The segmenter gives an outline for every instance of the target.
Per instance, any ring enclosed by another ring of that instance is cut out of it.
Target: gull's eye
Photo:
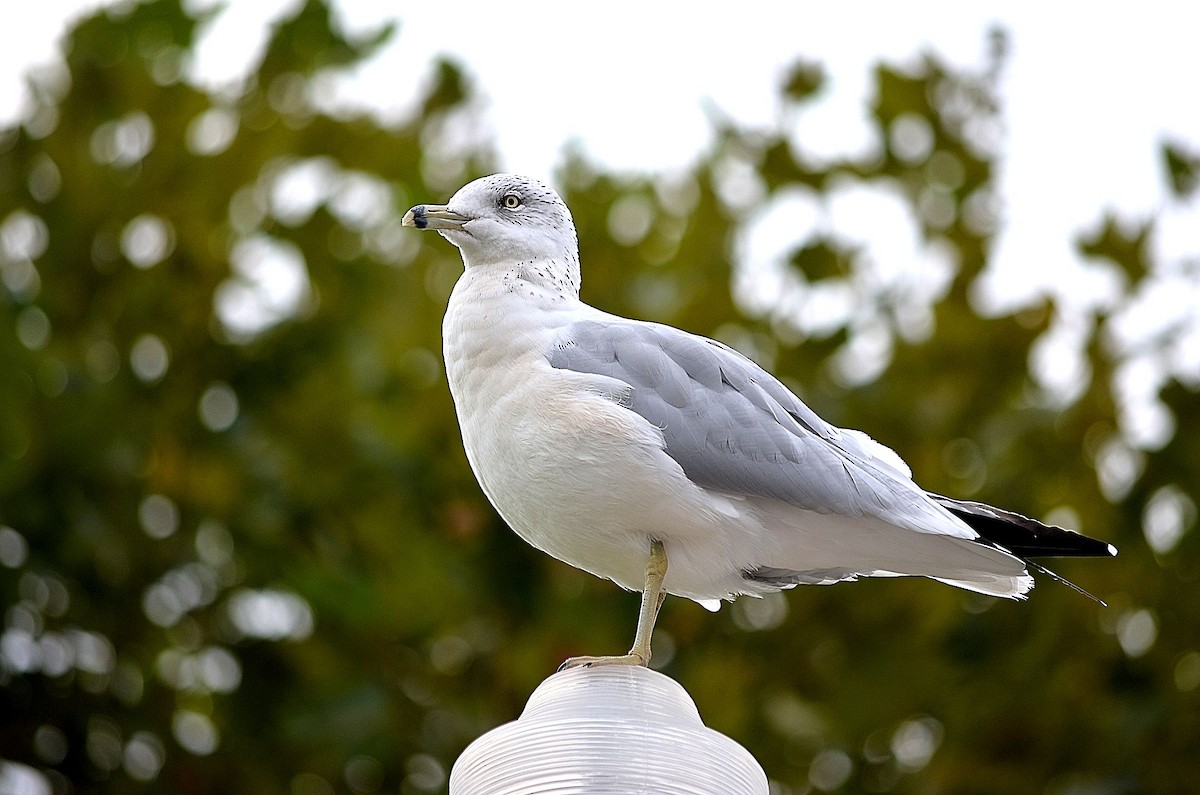
[[[507,193],[502,199],[502,206],[508,209],[515,209],[521,206],[521,200],[519,195],[515,193]]]

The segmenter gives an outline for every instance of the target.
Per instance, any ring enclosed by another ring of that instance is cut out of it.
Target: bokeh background
[[[454,62],[437,63],[411,112],[389,120],[328,102],[330,81],[344,78],[396,35],[393,27],[346,35],[327,3],[309,0],[280,18],[251,74],[220,91],[192,84],[184,69],[201,29],[220,9],[159,0],[94,12],[63,38],[64,62],[31,75],[31,100],[0,139],[0,792],[157,792],[422,793],[443,791],[452,760],[478,734],[517,715],[527,696],[569,654],[623,651],[629,643],[638,598],[532,551],[508,531],[483,499],[463,456],[440,362],[439,319],[461,263],[449,244],[399,227],[408,205],[444,198],[499,163],[476,87]],[[830,422],[864,429],[902,454],[926,488],[1026,511],[1117,544],[1117,560],[1062,562],[1054,568],[1109,603],[1106,608],[1044,578],[1025,604],[988,600],[925,581],[878,580],[736,602],[715,615],[679,599],[666,603],[656,639],[656,666],[688,688],[708,724],[745,744],[767,769],[775,793],[1184,793],[1200,782],[1200,540],[1194,529],[1200,477],[1200,249],[1163,254],[1162,226],[1197,207],[1200,141],[1166,137],[1153,150],[1162,204],[1137,218],[1096,209],[1070,238],[1085,277],[998,308],[986,286],[1007,200],[996,179],[1004,154],[1001,91],[1009,37],[995,30],[977,70],[949,64],[932,52],[871,68],[868,117],[876,143],[856,155],[811,157],[787,130],[712,113],[710,142],[691,164],[661,172],[612,172],[575,148],[562,156],[555,178],[580,227],[585,299],[612,311],[669,323],[725,340],[775,371]],[[801,53],[776,89],[787,120],[829,90],[829,73]],[[910,229],[905,257],[872,235]]]

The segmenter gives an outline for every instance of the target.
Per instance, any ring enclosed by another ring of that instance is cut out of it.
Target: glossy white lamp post
[[[703,725],[693,700],[678,683],[664,675],[639,666],[604,666],[572,669],[552,675],[534,691],[519,719],[490,731],[471,744],[454,764],[450,779],[450,795],[732,795],[766,795],[769,787],[763,770],[749,752],[729,738]]]

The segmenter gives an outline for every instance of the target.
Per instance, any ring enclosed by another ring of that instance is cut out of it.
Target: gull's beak
[[[403,226],[421,229],[444,230],[462,230],[464,225],[470,218],[452,210],[446,205],[418,205],[411,208],[404,216],[402,220]]]

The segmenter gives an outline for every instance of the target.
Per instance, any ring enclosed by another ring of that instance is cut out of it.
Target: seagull
[[[540,551],[642,595],[634,643],[626,655],[569,658],[562,667],[650,664],[652,631],[666,593],[690,599],[714,611],[723,600],[864,577],[920,576],[989,596],[1021,599],[1034,585],[1030,567],[1062,579],[1027,558],[1054,556],[1113,556],[1117,550],[1107,543],[982,503],[952,499],[922,490],[899,455],[862,432],[829,425],[771,374],[735,350],[717,341],[665,325],[608,314],[581,301],[578,241],[571,213],[556,191],[534,178],[497,173],[466,184],[444,205],[415,205],[403,216],[402,225],[436,232],[459,249],[465,268],[449,299],[442,330],[446,371],[468,461],[490,503],[518,535]]]

